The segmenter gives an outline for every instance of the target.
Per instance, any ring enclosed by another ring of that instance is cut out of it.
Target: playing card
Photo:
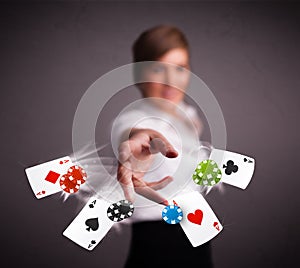
[[[74,220],[72,222],[63,233],[63,235],[82,247],[88,250],[92,250],[104,237],[113,225],[115,223],[109,219],[107,215],[107,210],[110,205],[109,203],[103,200],[92,197]]]
[[[181,226],[187,237],[193,246],[196,247],[201,245],[207,242],[213,238],[220,233],[223,228],[218,219],[209,205],[201,194],[197,191],[193,191],[176,197],[174,200],[183,211],[183,218],[180,223]]]
[[[246,188],[250,182],[254,172],[255,160],[251,157],[232,152],[217,149],[213,149],[211,153],[210,158],[216,162],[219,168],[222,172],[222,176],[221,181],[222,182],[235,186],[242,189]]]
[[[58,192],[62,190],[59,184],[59,180],[60,176],[68,172],[69,167],[73,165],[72,161],[71,161],[70,157],[66,156],[61,158],[54,160],[41,164],[25,169],[26,174],[31,187],[35,195],[39,199],[45,197]]]

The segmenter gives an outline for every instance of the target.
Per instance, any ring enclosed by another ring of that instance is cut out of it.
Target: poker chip
[[[114,222],[118,222],[130,217],[133,215],[134,209],[133,205],[130,201],[126,200],[123,200],[119,201],[110,205],[107,210],[107,215],[110,220]]]
[[[180,207],[176,205],[169,205],[164,208],[162,212],[162,217],[165,222],[169,224],[175,224],[179,223],[182,219],[183,217],[183,213]]]
[[[79,185],[70,180],[70,176],[67,174],[65,174],[61,176],[60,181],[60,186],[63,190],[64,191],[68,193],[76,193],[79,189]]]
[[[68,170],[69,179],[79,185],[84,184],[87,178],[87,176],[86,171],[81,167],[77,165],[71,166]]]
[[[198,165],[193,175],[193,179],[196,184],[206,186],[213,186],[218,183],[221,179],[222,175],[222,173],[218,166],[214,160],[205,160],[198,164]]]

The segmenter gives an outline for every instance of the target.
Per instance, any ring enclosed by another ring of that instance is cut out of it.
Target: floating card
[[[232,152],[217,149],[213,149],[209,158],[215,161],[222,172],[221,182],[223,182],[242,189],[246,188],[250,182],[254,172],[255,162],[253,158],[247,156]]]
[[[110,205],[110,203],[100,199],[95,198],[91,198],[77,216],[62,234],[80,246],[88,250],[94,249],[96,245],[100,242],[111,228],[113,226],[114,222],[110,220],[107,216],[107,210]]]
[[[39,199],[45,197],[58,192],[62,190],[59,184],[59,180],[60,176],[68,172],[69,167],[73,165],[72,161],[71,161],[70,157],[66,156],[61,158],[54,160],[41,164],[25,169],[26,174],[31,187],[35,195]]]
[[[201,194],[197,191],[193,191],[179,196],[174,199],[183,211],[183,218],[180,223],[181,226],[187,237],[193,246],[196,247],[201,245],[209,241],[213,238],[220,233],[223,228],[218,219],[209,205]]]

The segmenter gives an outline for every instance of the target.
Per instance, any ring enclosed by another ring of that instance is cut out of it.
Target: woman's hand
[[[135,192],[155,202],[167,205],[167,201],[159,194],[155,191],[163,188],[173,180],[172,177],[168,176],[157,181],[149,183],[143,180],[144,173],[148,171],[153,159],[153,154],[160,153],[169,158],[173,158],[177,157],[178,153],[163,135],[156,131],[151,129],[132,129],[129,139],[121,143],[119,147],[119,162],[117,178],[121,185],[126,199],[132,202],[134,201],[134,194]]]

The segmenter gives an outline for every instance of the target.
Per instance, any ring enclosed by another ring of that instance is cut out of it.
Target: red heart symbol
[[[193,223],[200,225],[201,225],[202,220],[203,218],[203,214],[202,210],[198,209],[194,212],[196,213],[189,213],[187,216],[188,220]]]

